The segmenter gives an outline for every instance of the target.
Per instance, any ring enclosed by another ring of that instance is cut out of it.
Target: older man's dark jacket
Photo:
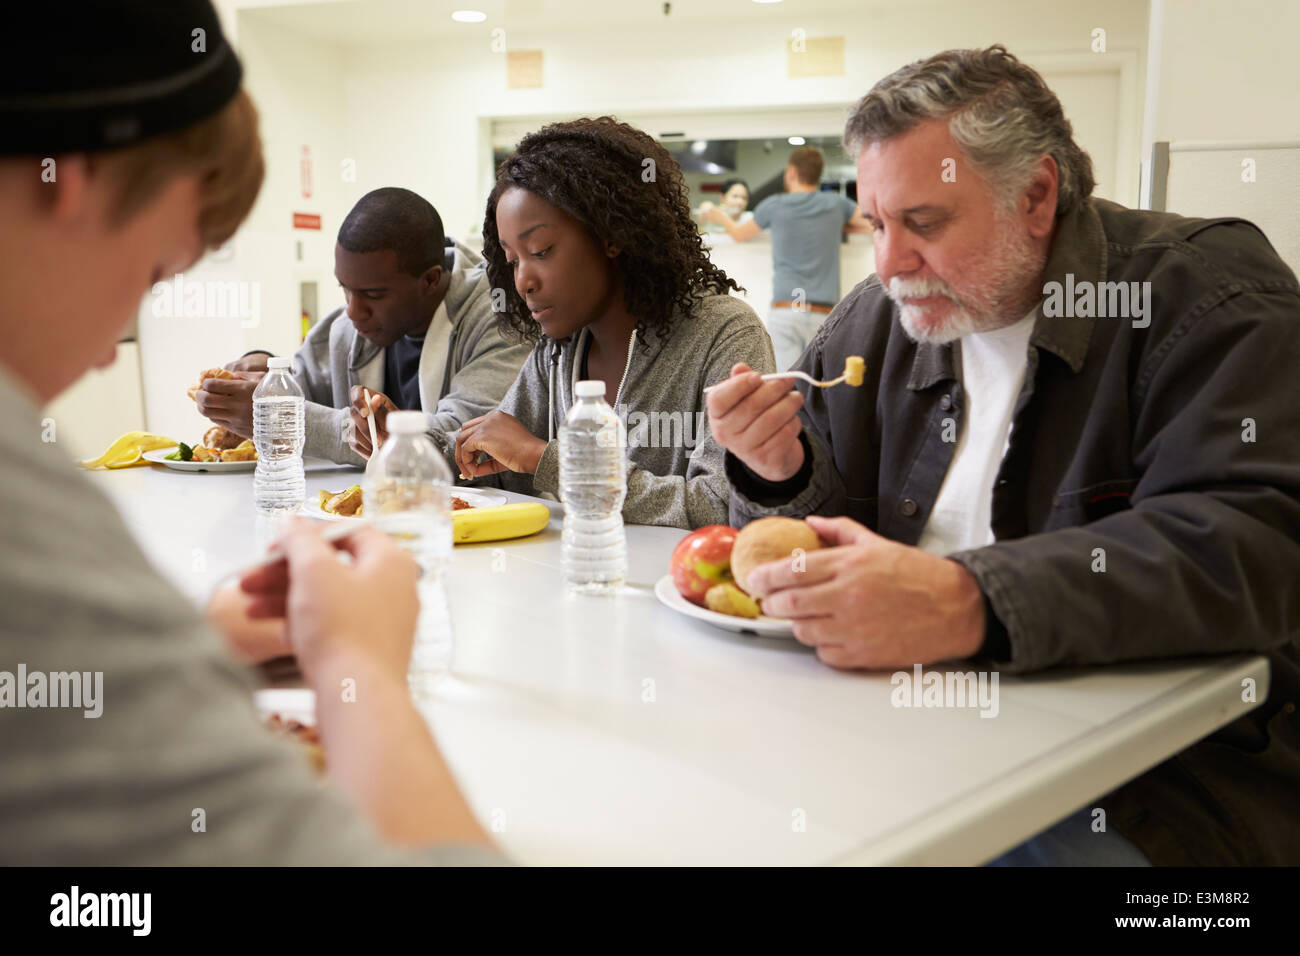
[[[990,610],[985,652],[1006,672],[1245,651],[1266,652],[1272,674],[1265,703],[1103,799],[1111,823],[1157,864],[1300,864],[1300,488],[1300,286],[1257,228],[1240,219],[1198,220],[1092,200],[1059,219],[1043,280],[1079,291],[1085,282],[1151,282],[1150,318],[1047,316],[1039,305],[1006,454],[994,487],[992,521],[995,544],[950,555],[975,574]],[[840,302],[798,364],[818,379],[839,376],[848,354],[866,357],[867,375],[862,388],[804,389],[805,466],[787,483],[764,483],[728,454],[734,526],[769,514],[847,514],[888,539],[917,543],[952,458],[964,408],[959,343],[918,346],[907,337],[878,278],[872,275]]]

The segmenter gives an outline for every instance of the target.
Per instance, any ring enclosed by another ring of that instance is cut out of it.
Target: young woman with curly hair
[[[586,378],[604,381],[607,400],[627,426],[628,471],[625,522],[693,528],[727,521],[729,487],[723,468],[723,451],[708,434],[703,388],[726,378],[740,362],[760,372],[775,371],[772,346],[764,326],[749,306],[726,293],[739,286],[709,260],[693,221],[681,170],[671,154],[648,135],[610,117],[551,124],[525,137],[501,167],[484,216],[484,256],[500,321],[537,344],[497,410],[465,423],[456,440],[455,462],[462,476],[533,495],[558,495],[558,431],[573,401],[575,383]]]

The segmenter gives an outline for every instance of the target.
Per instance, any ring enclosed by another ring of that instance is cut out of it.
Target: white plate
[[[142,457],[148,461],[160,464],[178,471],[195,472],[238,472],[255,470],[257,461],[207,462],[166,460],[165,456],[173,453],[178,446],[144,452]]]
[[[314,691],[308,688],[271,688],[255,691],[253,696],[255,705],[262,718],[267,719],[273,714],[278,714],[285,719],[294,719],[306,725],[316,725],[316,703]]]
[[[671,609],[730,631],[756,636],[793,639],[793,621],[762,616],[754,620],[720,613],[692,603],[680,595],[670,573],[657,580],[654,591],[659,601]]]
[[[507,504],[509,499],[504,494],[464,488],[453,488],[451,492],[452,496],[459,497],[475,508],[487,508]],[[303,513],[310,517],[328,520],[364,520],[364,515],[359,519],[352,516],[339,515],[325,512],[320,507],[318,497],[315,493],[309,493],[302,507]],[[351,485],[345,485],[340,491]]]

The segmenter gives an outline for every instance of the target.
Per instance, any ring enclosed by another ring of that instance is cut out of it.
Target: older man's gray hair
[[[950,50],[908,65],[880,80],[850,111],[843,140],[851,152],[905,133],[924,120],[947,119],[949,132],[978,173],[990,183],[1003,209],[1013,207],[1043,155],[1051,155],[1058,168],[1057,215],[1068,213],[1087,199],[1095,186],[1090,158],[1074,141],[1072,128],[1057,99],[1038,73],[1021,62],[1000,44],[981,50]]]

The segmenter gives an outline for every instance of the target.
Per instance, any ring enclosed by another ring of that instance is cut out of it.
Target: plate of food
[[[323,774],[325,770],[325,755],[316,723],[314,691],[304,688],[273,688],[256,691],[254,695],[254,702],[265,725],[271,731],[292,740],[301,747],[304,755],[316,771]]]
[[[335,520],[365,517],[363,494],[360,484],[354,484],[337,492],[321,489],[313,496],[309,494],[303,506],[303,512],[311,517]],[[506,504],[509,500],[504,494],[465,488],[453,488],[451,502],[453,512],[467,509],[488,508]]]
[[[180,471],[195,472],[248,471],[256,469],[257,453],[252,441],[244,438],[220,426],[213,426],[204,435],[201,441],[191,446],[183,442],[175,446],[144,452],[142,457],[146,460]]]
[[[755,520],[739,531],[724,525],[709,525],[690,533],[678,543],[670,560],[670,571],[655,584],[655,594],[659,601],[675,611],[730,631],[757,636],[793,639],[793,621],[763,615],[760,599],[753,598],[746,589],[748,574],[759,565],[778,560],[802,561],[807,552],[822,547],[820,538],[803,520],[777,517]]]

